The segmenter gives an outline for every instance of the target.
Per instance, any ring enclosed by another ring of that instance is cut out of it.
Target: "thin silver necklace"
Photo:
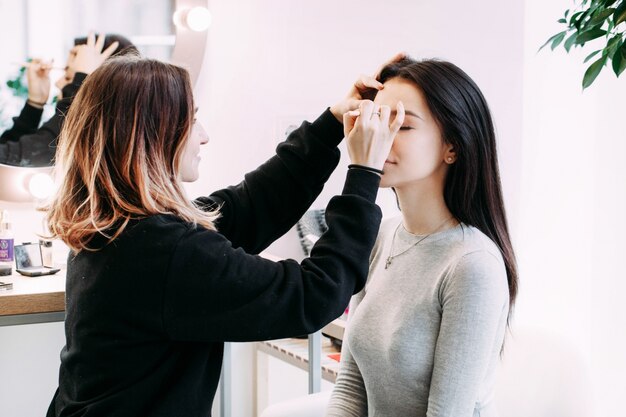
[[[393,251],[393,248],[396,236],[399,229],[402,224],[402,221],[399,223],[394,232],[392,240],[390,247],[389,255],[386,260],[385,269],[387,269],[391,264],[393,259],[405,253],[438,231],[446,224],[455,216],[451,216],[442,223],[432,232],[420,239],[415,243],[411,245],[406,249],[398,254],[392,255]]]

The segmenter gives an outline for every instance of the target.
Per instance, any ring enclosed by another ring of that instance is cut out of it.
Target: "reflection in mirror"
[[[70,0],[0,0],[0,37],[12,40],[3,44],[3,50],[0,58],[0,132],[13,124],[11,118],[18,114],[26,97],[25,78],[20,64],[30,58],[53,59],[55,68],[51,73],[52,83],[61,75],[69,51],[75,38],[85,36],[91,29],[104,33],[119,33],[129,38],[138,48],[142,55],[167,61],[171,58],[175,40],[174,27],[172,17],[175,6],[175,0],[135,0],[131,1],[115,0],[104,2],[100,1]],[[51,105],[59,90],[53,86],[43,117],[44,120],[54,112]],[[10,88],[6,83],[17,79]]]
[[[13,118],[19,116],[26,106],[27,91],[24,63],[33,58],[54,60],[50,76],[52,86],[47,102],[35,116],[40,124],[50,119],[54,112],[60,90],[54,86],[56,80],[63,75],[68,53],[76,38],[84,36],[92,29],[102,33],[118,33],[130,39],[142,55],[187,66],[195,80],[200,67],[206,39],[206,33],[193,33],[187,28],[175,27],[172,18],[174,10],[188,9],[195,6],[207,6],[207,0],[113,0],[105,2],[93,0],[0,0],[0,35],[4,39],[12,39],[11,43],[5,43],[0,58],[0,135],[14,125]],[[16,191],[16,187],[23,189],[22,181],[40,171],[49,172],[52,161],[29,161],[26,157],[11,165],[0,162],[0,200],[13,201],[27,201],[33,198]]]

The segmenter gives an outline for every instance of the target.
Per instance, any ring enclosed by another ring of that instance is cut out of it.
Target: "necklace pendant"
[[[390,265],[392,261],[392,257],[388,257],[386,260],[385,266],[385,270],[386,268],[387,270]]]

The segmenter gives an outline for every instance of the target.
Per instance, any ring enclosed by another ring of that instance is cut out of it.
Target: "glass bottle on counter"
[[[12,272],[12,268],[14,260],[14,238],[8,212],[7,210],[2,210],[0,217],[0,274],[5,275],[10,275]]]

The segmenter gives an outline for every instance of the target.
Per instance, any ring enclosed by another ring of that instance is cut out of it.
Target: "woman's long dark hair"
[[[515,257],[510,238],[502,194],[497,155],[495,133],[491,115],[486,101],[479,88],[465,72],[451,63],[438,60],[428,60],[416,61],[408,57],[398,62],[388,65],[380,72],[379,81],[383,83],[391,78],[401,78],[411,82],[422,91],[430,110],[442,131],[443,140],[448,144],[452,145],[456,154],[456,162],[451,164],[447,174],[444,191],[445,202],[451,212],[459,221],[477,228],[490,238],[499,248],[504,260],[508,282],[511,313],[518,290],[518,276]]]

